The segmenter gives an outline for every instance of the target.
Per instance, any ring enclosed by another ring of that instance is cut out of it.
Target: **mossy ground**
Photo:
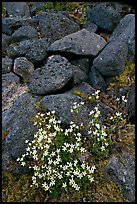
[[[119,75],[113,78],[113,79],[109,85],[107,89],[108,90],[114,90],[118,92],[120,89],[126,87],[126,86],[131,87],[132,83],[133,84],[135,80],[135,63],[131,63],[127,62],[125,66],[125,68],[123,72]]]

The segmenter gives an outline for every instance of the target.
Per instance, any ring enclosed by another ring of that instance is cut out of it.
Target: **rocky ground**
[[[41,2],[5,2],[3,6],[2,29],[2,159],[3,181],[3,202],[54,202],[72,201],[77,202],[91,202],[108,201],[128,202],[135,201],[135,158],[134,154],[135,136],[135,10],[133,5],[116,2],[101,2],[87,3],[77,2],[57,3],[49,2],[45,3]],[[29,190],[29,182],[30,176],[26,169],[20,166],[15,160],[24,153],[26,139],[32,140],[34,134],[36,129],[31,120],[38,111],[49,110],[55,110],[58,117],[64,125],[68,125],[71,120],[74,119],[70,111],[70,106],[74,101],[81,102],[85,102],[82,112],[75,122],[79,124],[82,120],[86,127],[90,120],[87,113],[93,109],[94,104],[87,101],[85,96],[91,96],[97,89],[101,90],[99,101],[100,110],[104,118],[109,112],[113,113],[116,109],[115,102],[117,97],[125,96],[127,100],[126,110],[128,115],[126,122],[123,129],[119,129],[118,138],[109,157],[96,163],[100,172],[96,176],[95,185],[89,188],[85,196],[79,193],[73,194],[69,193],[66,195],[62,194],[60,198],[53,199],[44,194],[41,190]]]

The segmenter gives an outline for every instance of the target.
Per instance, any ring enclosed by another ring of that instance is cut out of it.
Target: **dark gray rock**
[[[30,26],[23,26],[21,27],[15,31],[12,35],[12,37],[15,42],[19,42],[25,40],[33,39],[38,38],[38,35],[36,30]]]
[[[127,61],[128,48],[126,44],[124,42],[118,41],[112,41],[114,42],[110,42],[102,51],[94,60],[93,63],[93,67],[98,70],[101,75],[104,76],[114,76],[118,75],[124,70],[126,61]],[[92,70],[92,67],[91,68]]]
[[[133,123],[135,123],[135,83],[133,83],[133,84],[130,91],[127,102],[128,117],[128,121],[129,120]]]
[[[73,86],[77,84],[80,84],[82,82],[87,82],[88,80],[88,75],[77,66],[74,66],[73,70],[74,76]]]
[[[13,63],[13,60],[9,58],[2,58],[2,74],[5,74],[11,72]]]
[[[73,65],[77,66],[87,74],[89,74],[90,70],[89,65],[89,59],[87,58],[79,58],[81,59],[71,60],[70,61]]]
[[[60,39],[65,36],[75,32],[79,30],[80,30],[80,28],[78,24],[70,19],[65,15],[61,12],[53,12],[49,11],[51,12],[41,12],[38,17],[39,21],[39,29],[43,36],[44,37],[48,38],[50,41],[50,43],[54,43],[53,42]]]
[[[96,24],[92,23],[88,20],[86,23],[87,24],[83,27],[86,29],[91,32],[95,32],[94,33],[98,30],[98,26]]]
[[[37,63],[37,64],[42,62],[46,59],[48,55],[47,53],[47,49],[49,45],[47,39],[43,38],[41,39],[31,40],[27,40],[21,41],[21,42],[17,44],[14,43],[10,45],[7,49],[7,55],[13,59],[17,58],[18,57],[25,57],[30,61],[35,64]]]
[[[26,51],[30,48],[29,47],[30,41],[28,40],[23,40],[25,41],[21,41],[20,43],[13,43],[8,46],[6,50],[6,53],[8,57],[13,59],[13,60],[17,58],[17,57],[21,57],[25,56]]]
[[[69,91],[74,94],[75,90],[77,92],[79,92],[83,94],[88,96],[88,97],[92,95],[95,91],[95,89],[87,83],[85,82],[80,83],[82,84],[76,85]]]
[[[111,36],[110,41],[121,41],[126,43],[128,47],[128,53],[129,57],[128,58],[132,60],[134,60],[135,54],[135,15],[133,14],[129,14],[125,16],[120,22],[113,32]]]
[[[83,123],[85,127],[85,134],[89,127],[88,125],[91,119],[90,115],[89,117],[89,112],[95,107],[96,103],[90,103],[88,100],[78,96],[78,95],[73,94],[74,89],[72,89],[72,94],[71,92],[67,92],[62,94],[52,95],[45,96],[42,100],[43,105],[46,109],[50,111],[55,110],[57,116],[59,120],[60,120],[66,125],[70,125],[68,124],[72,121],[76,123],[77,125],[81,125],[81,123]],[[75,112],[71,112],[71,108],[72,108],[74,102],[81,103],[79,102],[84,102],[84,105],[79,109],[79,113],[77,115]],[[108,107],[101,103],[99,108],[102,114],[102,117],[99,118],[101,118],[105,116],[110,111],[111,111]],[[87,86],[88,90],[86,90],[86,86],[82,87],[84,88],[79,88],[82,89],[84,93],[89,92],[93,93],[93,89],[88,87]],[[83,85],[78,85],[81,86]]]
[[[94,33],[92,33],[85,29],[83,29],[74,33],[64,37],[61,39],[54,42],[48,49],[49,52],[64,53],[69,53],[82,56],[94,56],[94,57],[103,49],[106,44],[106,41],[100,36]]]
[[[121,17],[117,10],[114,9],[109,2],[98,3],[95,7],[91,8],[93,9],[88,8],[87,11],[87,18],[90,22],[94,23],[98,26],[106,31],[110,32],[114,32],[113,31],[120,21],[121,19]]]
[[[2,111],[8,108],[11,104],[11,103],[13,100],[12,96],[14,95],[14,97],[16,92],[18,88],[18,87],[20,84],[20,80],[18,76],[17,76],[13,73],[9,73],[5,74],[2,74]]]
[[[16,159],[25,153],[25,149],[26,143],[25,145],[25,140],[27,140],[31,141],[33,137],[33,135],[36,131],[36,127],[34,126],[32,122],[32,117],[38,112],[35,108],[35,104],[40,100],[40,97],[31,95],[30,93],[25,93],[18,97],[15,103],[7,110],[3,112],[2,119],[2,127],[3,131],[7,131],[9,132],[6,138],[3,142],[3,153],[2,151],[3,159],[3,164],[2,166],[3,170],[12,170],[13,173],[19,173],[21,171],[20,166],[21,165],[16,162]]]
[[[35,64],[38,64],[42,62],[44,63],[44,62],[47,58],[48,57],[47,50],[48,46],[49,48],[49,43],[47,39],[45,38],[41,38],[43,39],[37,39],[32,41],[29,45],[29,50],[28,48],[25,54],[25,57],[30,61]],[[21,45],[20,50],[22,46],[23,45]]]
[[[31,16],[36,15],[36,12],[40,10],[39,9],[46,3],[44,2],[33,2],[33,4],[31,8]]]
[[[124,190],[124,196],[131,202],[135,202],[135,157],[126,152],[123,152],[122,155],[118,156],[113,156],[110,160],[107,165],[107,171],[110,176],[117,182],[121,185],[123,186]]]
[[[61,94],[45,96],[42,101],[43,105],[46,109],[50,111],[55,110],[56,114],[61,122],[62,122],[67,125],[72,121],[79,125],[83,122],[87,122],[87,119],[89,122],[88,110],[89,112],[89,106],[88,109],[86,104],[86,106],[84,105],[81,110],[77,117],[75,117],[76,115],[76,113],[71,113],[71,107],[72,107],[74,102],[75,102],[79,103],[84,101],[84,99],[83,99],[78,96],[71,93],[63,93],[65,94]],[[96,104],[91,104],[90,106],[91,110],[95,105]]]
[[[24,17],[23,18],[21,17],[4,17],[2,20],[2,32],[8,35],[12,35],[13,33],[14,32],[19,28],[22,26],[31,26],[35,28],[36,30],[38,25],[38,21],[37,17],[28,18]]]
[[[93,65],[91,68],[91,70],[89,76],[89,83],[94,89],[98,89],[102,91],[105,91],[106,89],[106,85],[105,81],[103,77]]]
[[[30,79],[34,71],[34,65],[24,57],[18,57],[20,58],[16,58],[14,62],[13,72],[14,70],[14,72],[22,77],[24,82],[28,82]]]
[[[50,56],[46,64],[41,68],[35,70],[30,81],[29,88],[31,92],[37,95],[44,94],[49,94],[54,93],[60,90],[72,79],[73,79],[74,74],[73,71],[73,65],[65,58],[58,55]]]
[[[129,37],[135,35],[135,15],[133,14],[128,14],[123,18],[122,18],[120,22],[115,29],[112,34],[110,38],[110,41],[113,41],[118,39],[116,38],[120,36],[121,38],[121,40],[126,41],[129,39],[127,38],[131,38]]]
[[[12,83],[20,83],[20,80],[18,76],[11,72],[10,73],[2,74],[2,86],[6,86],[11,84]]]
[[[7,35],[2,33],[2,53],[4,54],[6,50],[10,43],[12,43],[12,38],[11,37]]]
[[[28,6],[26,2],[4,2],[4,6],[6,10],[8,15],[11,16],[15,17],[17,16],[24,17],[22,16],[29,17],[30,17],[30,11]]]

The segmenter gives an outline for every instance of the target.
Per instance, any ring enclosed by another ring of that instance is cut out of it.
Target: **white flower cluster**
[[[96,90],[95,93],[92,94],[92,96],[94,96],[97,101],[99,98],[99,96],[100,90]],[[90,100],[90,97],[89,98]]]
[[[79,102],[81,103],[75,102],[74,101],[73,106],[71,109],[72,114],[73,112],[77,112],[78,113],[80,109],[80,107],[84,105],[84,102]]]
[[[35,125],[37,125],[38,131],[34,134],[34,138],[31,143],[27,140],[25,141],[26,145],[27,143],[26,152],[22,157],[17,159],[23,166],[29,165],[29,168],[33,169],[34,173],[32,177],[32,186],[37,187],[39,186],[39,181],[41,181],[40,185],[44,188],[45,191],[51,190],[55,187],[57,182],[59,182],[61,187],[65,190],[69,186],[78,191],[81,187],[79,184],[78,179],[80,180],[86,177],[91,183],[95,180],[93,175],[95,170],[95,166],[89,166],[86,162],[81,163],[77,156],[83,153],[87,150],[83,147],[82,136],[80,132],[80,127],[71,121],[68,129],[63,130],[61,127],[61,122],[56,119],[54,110],[53,112],[48,112],[44,114],[38,113],[36,116],[37,121],[35,121]],[[24,160],[28,157],[33,160],[30,162]],[[39,120],[41,124],[39,125]]]
[[[91,120],[89,124],[90,125],[88,133],[90,135],[92,135],[93,140],[94,138],[93,147],[95,147],[100,148],[100,149],[102,152],[106,150],[106,149],[109,145],[108,141],[107,137],[108,138],[106,126],[102,125],[100,121],[100,116],[99,105],[98,105],[88,114],[91,116]]]
[[[122,96],[121,98],[124,103],[127,103],[127,98],[126,100],[125,96]],[[116,98],[116,101],[119,102],[120,100],[120,98]]]

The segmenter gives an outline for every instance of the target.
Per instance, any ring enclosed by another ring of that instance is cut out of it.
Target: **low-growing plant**
[[[51,196],[57,196],[63,191],[70,192],[74,190],[78,191],[82,188],[84,184],[94,181],[94,172],[96,168],[95,165],[91,165],[84,161],[81,162],[79,158],[82,154],[86,152],[84,145],[85,142],[80,132],[81,127],[75,124],[71,120],[69,129],[62,130],[61,126],[61,122],[55,118],[55,111],[51,111],[44,114],[39,113],[36,115],[36,119],[34,123],[37,126],[38,130],[35,134],[32,142],[26,141],[27,145],[26,149],[26,153],[22,155],[22,157],[17,159],[17,161],[20,161],[22,166],[28,165],[29,167],[33,169],[34,173],[32,177],[32,183],[31,187],[36,187],[42,186],[44,190],[49,192]]]
[[[94,181],[94,176],[96,168],[94,164],[89,161],[85,160],[80,160],[83,154],[89,153],[89,149],[87,146],[87,142],[88,138],[91,138],[91,142],[90,151],[96,158],[100,159],[108,157],[110,152],[112,142],[109,136],[116,131],[116,129],[122,119],[122,113],[116,111],[113,116],[109,116],[109,120],[105,121],[106,125],[104,125],[104,121],[100,120],[101,114],[98,103],[94,108],[94,109],[90,111],[91,120],[89,123],[89,128],[88,135],[89,137],[85,137],[82,135],[83,125],[79,126],[72,121],[71,120],[70,124],[68,128],[62,128],[61,121],[57,119],[54,110],[50,112],[41,113],[37,113],[34,119],[34,124],[38,130],[34,135],[34,139],[30,142],[26,139],[26,153],[16,160],[21,163],[22,167],[26,165],[33,170],[32,182],[31,187],[37,188],[41,187],[53,197],[59,196],[63,192],[68,192],[79,191],[84,189],[86,190],[85,186],[89,183]],[[84,102],[74,102],[73,107],[71,107],[71,112],[77,114],[80,110],[84,104]],[[97,90],[92,96],[97,102],[99,99],[99,90]],[[126,103],[126,99],[122,96],[122,100]],[[117,99],[119,104],[120,99]]]

